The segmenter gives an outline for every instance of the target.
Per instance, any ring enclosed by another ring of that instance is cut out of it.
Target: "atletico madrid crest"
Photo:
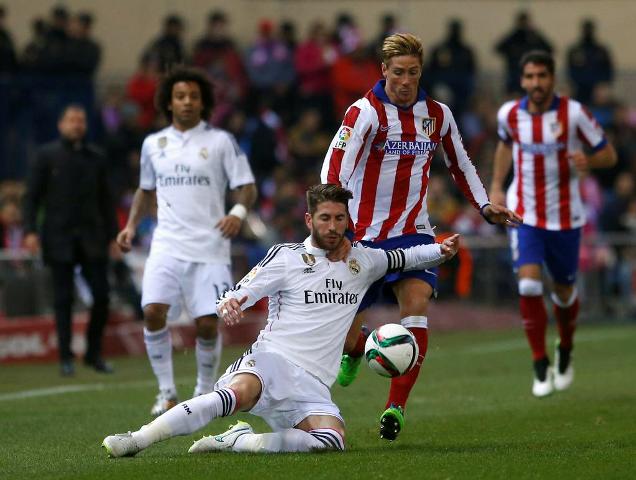
[[[426,135],[430,137],[435,131],[436,124],[436,120],[435,118],[425,117],[422,121],[422,125],[423,131]]]
[[[556,121],[556,122],[551,123],[550,126],[551,131],[555,138],[557,138],[561,136],[563,132],[563,126],[561,122]]]

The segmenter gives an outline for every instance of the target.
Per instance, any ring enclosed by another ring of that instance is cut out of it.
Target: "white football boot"
[[[534,378],[532,388],[532,394],[536,397],[541,398],[550,395],[554,390],[554,370],[549,364],[548,357],[538,360],[533,363],[534,371]]]
[[[558,342],[555,351],[554,385],[554,386],[557,391],[563,391],[569,388],[573,382],[574,378],[574,368],[573,368],[571,352],[564,352],[563,359]]]
[[[238,438],[242,435],[254,432],[252,428],[248,423],[242,421],[238,421],[235,425],[231,426],[230,429],[225,432],[218,435],[212,435],[204,437],[194,442],[188,451],[190,453],[202,453],[216,451],[231,450]]]
[[[106,450],[109,457],[114,458],[129,456],[133,456],[141,450],[130,432],[123,434],[117,434],[108,436],[103,440],[102,445]]]
[[[175,392],[161,391],[157,394],[155,402],[152,407],[150,412],[152,416],[156,417],[161,415],[170,409],[178,404],[178,400]]]

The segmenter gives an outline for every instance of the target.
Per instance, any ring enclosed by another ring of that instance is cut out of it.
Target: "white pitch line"
[[[115,388],[119,389],[123,388],[153,386],[156,382],[153,380],[147,380],[145,381],[135,381],[116,383],[101,383],[91,384],[69,385],[64,385],[53,387],[20,391],[3,394],[0,394],[0,401],[10,401],[24,399],[61,395],[72,393],[92,391],[98,391]]]

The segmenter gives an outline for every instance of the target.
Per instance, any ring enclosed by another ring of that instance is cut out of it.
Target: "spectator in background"
[[[19,60],[21,69],[27,72],[31,72],[39,70],[42,61],[42,57],[46,43],[46,35],[47,27],[46,22],[43,18],[37,17],[32,20],[31,25],[32,37],[27,44]]]
[[[215,107],[212,123],[216,125],[221,124],[233,109],[244,101],[247,96],[249,85],[246,72],[240,55],[234,42],[228,33],[228,19],[224,11],[216,10],[209,14],[207,21],[205,34],[195,44],[193,54],[193,64],[205,71],[214,85],[215,101]]]
[[[614,69],[611,55],[609,49],[597,41],[596,34],[596,25],[592,19],[585,19],[581,24],[581,37],[567,52],[567,65],[569,77],[574,86],[576,99],[586,104],[591,101],[593,92],[596,86],[602,83],[612,83],[614,76]]]
[[[139,109],[137,120],[140,127],[145,131],[151,130],[157,116],[157,111],[154,104],[154,99],[159,80],[159,66],[158,59],[149,54],[144,54],[141,59],[137,70],[129,80],[126,86],[126,95]]]
[[[297,38],[296,25],[290,20],[285,20],[280,24],[279,31],[279,36],[281,40],[287,47],[293,56],[297,47],[298,43]]]
[[[382,47],[385,39],[389,36],[399,31],[395,17],[393,14],[387,13],[380,18],[380,32],[370,46],[371,53],[376,56],[377,61],[381,61]]]
[[[38,59],[38,64],[36,69],[48,73],[65,74],[69,65],[68,50],[69,37],[67,32],[69,28],[69,12],[64,6],[56,6],[51,10],[50,17],[50,21],[45,31],[44,37],[43,50]]]
[[[495,46],[496,52],[503,57],[506,65],[506,94],[522,94],[523,92],[519,84],[519,79],[521,75],[519,63],[523,55],[530,50],[542,50],[552,53],[553,49],[550,43],[533,25],[529,13],[525,11],[520,11],[516,17],[513,30],[502,38]]]
[[[21,209],[19,199],[13,196],[8,196],[5,198],[0,198],[0,251],[2,249],[14,252],[22,250],[24,231],[22,225]]]
[[[69,60],[69,72],[77,73],[89,77],[93,77],[99,65],[101,58],[101,46],[92,38],[91,33],[93,22],[93,18],[91,14],[86,12],[81,12],[71,18],[68,30],[68,37],[67,51],[66,55]]]
[[[339,117],[343,116],[348,107],[367,92],[373,85],[374,80],[380,75],[380,69],[376,60],[363,45],[359,35],[356,40],[352,37],[341,45],[343,55],[338,58],[331,69],[332,77],[334,114]]]
[[[319,21],[314,21],[309,28],[308,38],[299,45],[295,53],[295,67],[298,77],[301,108],[319,108],[324,118],[329,122],[333,121],[331,89],[331,69],[338,56],[336,48],[330,43],[328,32],[324,24]]]
[[[182,36],[183,38],[184,24],[182,18],[174,13],[164,18],[162,32],[147,48],[144,53],[148,55],[157,62],[162,73],[169,71],[172,67],[184,63],[185,57],[183,43]]]
[[[426,87],[435,93],[441,87],[447,88],[451,95],[447,102],[453,111],[459,116],[467,109],[475,87],[476,63],[473,51],[463,40],[463,22],[458,19],[452,19],[448,24],[447,38],[441,43],[432,48],[428,65],[425,69],[427,75],[423,77],[427,83]]]
[[[257,39],[248,50],[245,62],[250,82],[253,87],[255,97],[252,101],[252,105],[258,105],[260,98],[267,97],[271,99],[274,110],[286,118],[293,105],[293,99],[291,95],[295,74],[292,53],[284,42],[275,36],[273,23],[269,19],[264,19],[259,22]]]
[[[295,173],[299,174],[300,172],[317,171],[320,164],[328,148],[331,141],[331,136],[322,129],[322,118],[319,110],[315,109],[307,109],[302,112],[297,123],[290,128],[288,138],[289,152],[295,167]]]
[[[5,26],[6,12],[4,5],[0,5],[0,75],[13,73],[16,69],[17,63],[15,50],[12,38]]]
[[[103,360],[101,352],[103,331],[108,317],[109,291],[107,276],[109,246],[117,235],[117,226],[113,204],[108,183],[107,167],[104,156],[93,146],[85,142],[87,126],[86,112],[82,106],[71,104],[64,109],[58,121],[59,139],[40,148],[31,170],[24,202],[25,247],[34,254],[42,250],[44,260],[52,269],[55,313],[62,376],[74,375],[73,354],[71,350],[72,327],[73,281],[75,265],[81,265],[83,275],[90,287],[93,298],[90,323],[87,330],[87,349],[83,360],[86,365],[101,373],[111,373],[113,368]]]

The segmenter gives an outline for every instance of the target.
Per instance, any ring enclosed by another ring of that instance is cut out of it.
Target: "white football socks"
[[[155,443],[175,436],[191,434],[208,424],[214,418],[231,415],[236,407],[236,397],[233,391],[227,387],[180,403],[137,431],[131,434],[142,450]]]
[[[324,449],[344,450],[344,439],[338,432],[332,429],[325,428],[321,429],[315,429],[308,432],[297,429],[288,429],[277,432],[260,434],[250,433],[243,434],[237,438],[232,450],[236,452],[272,453],[283,452],[306,452]]]
[[[152,332],[144,328],[144,341],[151,366],[159,384],[159,389],[165,393],[174,393],[176,396],[176,389],[174,380],[172,356],[172,340],[170,332],[167,326],[160,330]]]
[[[222,347],[222,335],[218,333],[216,339],[207,340],[200,337],[196,337],[196,345],[195,349],[197,368],[197,382],[195,392],[199,394],[211,392],[217,379]]]

